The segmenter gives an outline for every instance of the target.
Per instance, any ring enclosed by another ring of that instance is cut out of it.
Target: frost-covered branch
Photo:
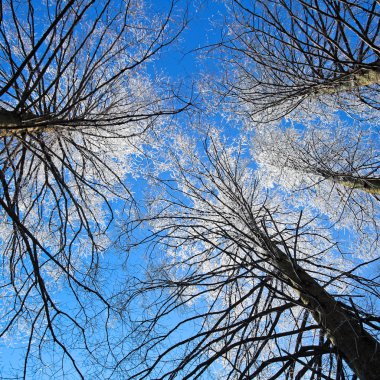
[[[30,1],[1,1],[0,48],[0,235],[1,274],[0,337],[8,344],[16,344],[20,351],[20,368],[2,372],[0,376],[47,377],[67,376],[103,378],[108,358],[112,361],[111,323],[116,317],[118,307],[111,303],[116,290],[109,280],[114,265],[106,254],[118,236],[114,226],[116,217],[127,218],[137,208],[126,178],[135,175],[133,160],[138,156],[141,145],[148,141],[150,131],[160,126],[166,117],[177,114],[188,106],[161,77],[148,74],[148,65],[164,47],[173,42],[185,26],[186,20],[173,1],[162,3],[162,13],[152,12],[149,2],[116,0]]]
[[[355,268],[350,261],[341,256],[330,231],[306,208],[301,214],[295,210],[286,209],[274,192],[269,195],[252,169],[243,144],[224,144],[213,129],[203,145],[182,137],[171,143],[169,153],[166,146],[162,167],[171,172],[171,177],[151,181],[157,187],[150,197],[150,213],[142,222],[151,225],[151,235],[144,240],[151,243],[152,266],[147,277],[132,285],[130,302],[133,309],[135,297],[145,296],[146,313],[136,321],[138,337],[144,336],[141,344],[126,358],[126,368],[121,361],[119,370],[128,371],[127,362],[139,351],[145,360],[136,370],[127,372],[130,378],[163,378],[177,377],[192,379],[208,372],[219,378],[231,379],[240,378],[274,379],[289,376],[318,376],[322,378],[331,378],[356,374],[360,378],[376,379],[377,374],[375,369],[380,360],[376,335],[379,329],[365,324],[365,304],[359,301],[355,304],[348,301],[365,294],[369,296],[378,285],[369,283],[354,274]],[[368,309],[369,313],[376,317],[376,311]]]
[[[325,104],[331,109],[345,109],[355,113],[371,108],[379,109],[380,62],[379,57],[379,2],[371,0],[356,0],[352,1],[332,0],[299,0],[295,1],[283,0],[236,0],[226,2],[230,7],[230,20],[222,48],[226,70],[225,83],[215,85],[229,97],[236,112],[245,113],[256,123],[276,121],[296,110],[305,112],[310,111],[310,104]]]

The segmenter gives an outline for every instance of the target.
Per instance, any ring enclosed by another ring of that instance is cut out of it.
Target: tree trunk
[[[362,380],[379,380],[380,376],[380,343],[375,339],[364,329],[359,320],[350,314],[313,278],[302,268],[295,263],[284,253],[266,236],[260,232],[260,239],[264,244],[265,249],[269,251],[270,255],[269,259],[272,263],[281,273],[281,274],[299,294],[301,302],[311,313],[316,321],[324,331],[331,343],[336,347],[355,374]]]
[[[321,176],[328,180],[350,189],[357,189],[374,195],[377,200],[379,198],[375,196],[380,194],[380,178],[367,176],[369,177],[362,176],[364,177],[347,174],[340,173],[332,171],[324,170],[318,168],[313,174],[316,174]]]
[[[0,124],[1,128],[15,128],[13,127],[21,126],[21,116],[17,113],[13,111],[10,111],[0,108]]]
[[[40,118],[42,117],[37,118],[36,116],[31,113],[21,114],[13,111],[9,111],[2,108],[0,108],[0,138],[4,137],[8,137],[15,136],[25,133],[34,133],[38,131],[45,130],[54,130],[54,128],[49,126],[43,125],[39,125],[35,121],[41,122],[45,122],[50,117]]]
[[[342,75],[334,80],[324,83],[315,86],[311,91],[317,96],[355,90],[355,89],[376,84],[380,84],[380,60],[379,60],[369,65],[371,68],[363,68],[356,70],[351,73],[347,73]]]
[[[370,177],[366,178],[362,178],[347,176],[338,176],[333,178],[334,182],[338,183],[343,186],[352,189],[358,189],[371,194],[380,195],[380,178],[372,178]]]

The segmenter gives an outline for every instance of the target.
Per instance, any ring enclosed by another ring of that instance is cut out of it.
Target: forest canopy
[[[378,380],[380,371],[379,256],[380,221],[380,3],[376,0],[166,0],[161,2],[126,0],[53,0],[34,1],[4,0],[0,4],[0,244],[1,266],[0,337],[0,379],[139,379]]]

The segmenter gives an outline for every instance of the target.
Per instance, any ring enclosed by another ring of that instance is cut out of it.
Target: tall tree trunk
[[[3,128],[13,128],[21,126],[22,121],[21,116],[17,113],[13,111],[10,111],[0,108],[0,127]]]
[[[346,91],[350,91],[354,90],[358,88],[372,85],[376,84],[380,84],[380,60],[377,61],[369,65],[365,68],[361,68],[350,73],[344,74],[334,80],[323,83],[317,85],[312,89],[312,93],[318,96],[337,93]]]
[[[48,126],[46,124],[46,120],[49,120],[50,116],[41,117],[37,117],[31,113],[20,114],[14,111],[10,111],[0,108],[0,138],[5,137],[16,136],[25,133],[31,133],[43,130],[54,130],[54,127]],[[45,122],[45,124],[38,125],[38,123],[42,123]]]
[[[348,176],[338,176],[333,178],[334,182],[338,183],[343,186],[352,189],[358,189],[368,193],[376,195],[380,195],[380,178],[374,178],[372,177],[364,178]]]
[[[272,263],[281,273],[281,274],[299,294],[301,302],[311,313],[313,317],[323,330],[330,341],[339,351],[355,374],[362,380],[379,380],[380,376],[380,343],[369,334],[363,327],[358,319],[353,316],[346,310],[313,278],[302,268],[292,260],[284,253],[264,234],[260,232],[258,235],[264,249],[269,252],[269,259]]]
[[[314,173],[310,170],[309,172],[322,176],[326,179],[345,187],[349,189],[357,189],[368,193],[374,195],[377,200],[379,198],[375,195],[380,195],[380,178],[372,177],[358,176],[331,171],[318,168]]]

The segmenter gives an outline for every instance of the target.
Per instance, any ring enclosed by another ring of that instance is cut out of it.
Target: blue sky
[[[188,24],[186,28],[182,33],[177,41],[163,50],[159,60],[153,63],[157,70],[161,69],[169,76],[175,79],[183,79],[190,80],[196,77],[199,72],[217,68],[210,61],[200,60],[199,56],[202,54],[204,47],[219,42],[221,35],[221,30],[215,27],[215,25],[221,25],[225,16],[226,7],[221,1],[207,0],[194,0],[187,3],[188,9],[186,17]],[[160,9],[163,3],[156,0],[155,6]],[[183,5],[187,1],[180,0]]]

